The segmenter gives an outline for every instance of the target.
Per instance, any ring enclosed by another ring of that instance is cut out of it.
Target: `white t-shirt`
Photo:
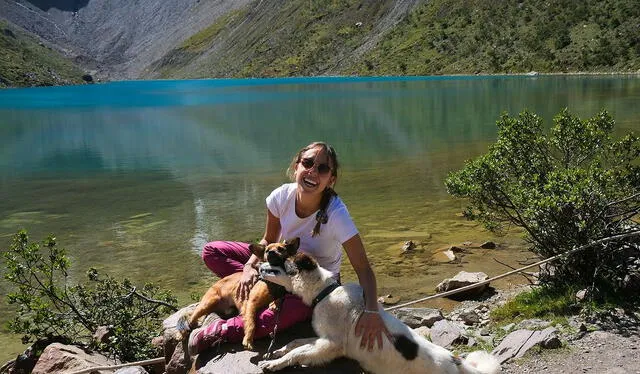
[[[342,257],[342,243],[356,235],[358,231],[345,205],[338,196],[333,196],[327,209],[328,222],[321,225],[319,234],[312,238],[312,233],[316,223],[316,212],[305,218],[299,218],[295,211],[296,183],[289,183],[281,186],[274,190],[266,199],[266,205],[270,212],[280,220],[281,230],[280,241],[293,239],[299,236],[300,240],[299,250],[311,255],[318,261],[319,265],[332,272],[334,276],[339,274]]]

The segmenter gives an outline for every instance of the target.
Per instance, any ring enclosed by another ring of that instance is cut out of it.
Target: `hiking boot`
[[[211,323],[210,325],[195,329],[190,334],[188,342],[188,353],[190,356],[194,356],[208,349],[220,344],[224,341],[223,335],[227,328],[226,320],[218,319]]]

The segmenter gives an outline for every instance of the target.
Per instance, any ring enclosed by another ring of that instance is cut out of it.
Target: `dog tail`
[[[394,335],[393,343],[396,350],[407,360],[412,360],[416,358],[418,353],[418,344],[414,341],[403,335]]]
[[[501,369],[499,361],[493,356],[487,352],[483,351],[476,351],[467,355],[463,362],[468,366],[472,367],[477,372],[484,374],[494,374],[500,372]]]

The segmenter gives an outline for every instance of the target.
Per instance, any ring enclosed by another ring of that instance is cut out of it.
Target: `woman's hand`
[[[357,337],[361,336],[360,345],[360,349],[364,349],[367,348],[370,353],[373,349],[375,342],[377,342],[378,349],[382,349],[383,345],[382,338],[383,334],[387,336],[389,340],[392,340],[392,336],[385,326],[382,318],[378,311],[372,311],[364,310],[356,324],[355,331],[356,338]]]
[[[253,286],[258,280],[258,271],[249,263],[244,266],[242,275],[236,293],[236,298],[238,298],[242,301],[248,299],[249,294]]]

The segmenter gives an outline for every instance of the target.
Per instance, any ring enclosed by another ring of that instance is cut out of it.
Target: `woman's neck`
[[[319,196],[305,194],[297,192],[296,196],[295,207],[296,214],[301,218],[305,218],[311,215],[319,209],[322,197],[321,193]]]

